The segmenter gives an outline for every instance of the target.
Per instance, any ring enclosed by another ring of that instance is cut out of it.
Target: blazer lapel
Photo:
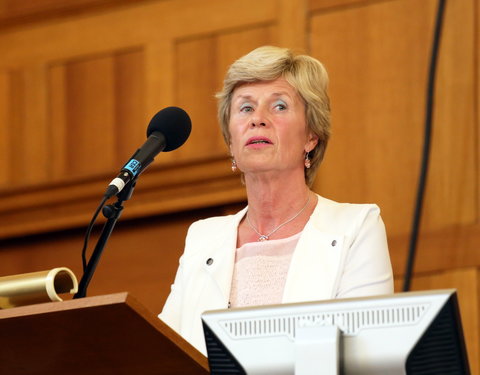
[[[218,220],[213,228],[207,231],[214,230],[214,235],[207,233],[200,233],[201,239],[205,240],[205,236],[210,239],[210,243],[202,243],[202,248],[199,252],[199,257],[190,261],[201,263],[198,268],[193,267],[194,274],[189,274],[193,284],[190,290],[192,294],[189,300],[194,301],[186,306],[183,316],[181,334],[195,344],[206,355],[203,333],[200,317],[203,312],[210,310],[223,309],[227,308],[230,294],[232,276],[234,267],[238,225],[245,213],[246,208],[233,216],[226,217]]]
[[[335,297],[337,286],[340,276],[339,271],[342,260],[344,241],[344,236],[337,233],[332,233],[328,231],[328,223],[324,223],[325,215],[323,211],[321,197],[319,197],[319,201],[311,217],[305,227],[294,252],[292,258],[286,281],[282,302],[286,303],[330,299]]]
[[[212,249],[207,260],[211,258],[211,264],[207,264],[210,262],[204,262],[203,268],[210,278],[212,282],[210,286],[220,292],[222,300],[226,305],[229,299],[235,259],[238,225],[247,211],[247,207],[234,215],[232,219],[228,221],[227,225],[216,229],[220,231],[217,242],[212,244]]]

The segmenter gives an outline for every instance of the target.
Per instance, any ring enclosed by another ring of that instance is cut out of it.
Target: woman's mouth
[[[252,137],[251,139],[250,137],[246,143],[246,146],[264,145],[269,144],[273,144],[271,140],[265,137]]]

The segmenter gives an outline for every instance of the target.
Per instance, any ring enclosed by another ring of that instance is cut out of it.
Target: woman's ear
[[[305,146],[305,152],[309,152],[311,151],[317,146],[319,138],[317,135],[311,132],[310,132],[308,136],[307,142]]]

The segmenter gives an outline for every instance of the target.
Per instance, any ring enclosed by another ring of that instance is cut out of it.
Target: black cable
[[[425,126],[424,131],[424,140],[416,200],[412,225],[407,261],[404,279],[403,291],[409,291],[410,287],[418,239],[419,228],[421,219],[425,189],[428,171],[431,142],[432,124],[434,105],[435,83],[436,70],[438,58],[438,54],[445,7],[446,0],[439,0],[435,24],[429,71],[427,89]]]
[[[84,242],[82,250],[82,260],[83,272],[85,273],[87,266],[86,253],[90,236],[92,230],[95,222],[101,210],[105,204],[108,199],[107,197],[103,197],[103,198],[100,204],[97,208],[86,231],[84,239]]]

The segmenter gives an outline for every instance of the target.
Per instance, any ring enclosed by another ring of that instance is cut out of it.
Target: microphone
[[[189,116],[183,109],[176,107],[167,107],[158,112],[151,120],[147,128],[147,139],[143,145],[136,151],[130,159],[123,167],[120,172],[110,183],[104,195],[108,199],[117,194],[124,188],[124,186],[140,175],[143,171],[154,159],[157,154],[163,151],[171,151],[176,149],[185,143],[189,136],[191,131],[191,121]]]

